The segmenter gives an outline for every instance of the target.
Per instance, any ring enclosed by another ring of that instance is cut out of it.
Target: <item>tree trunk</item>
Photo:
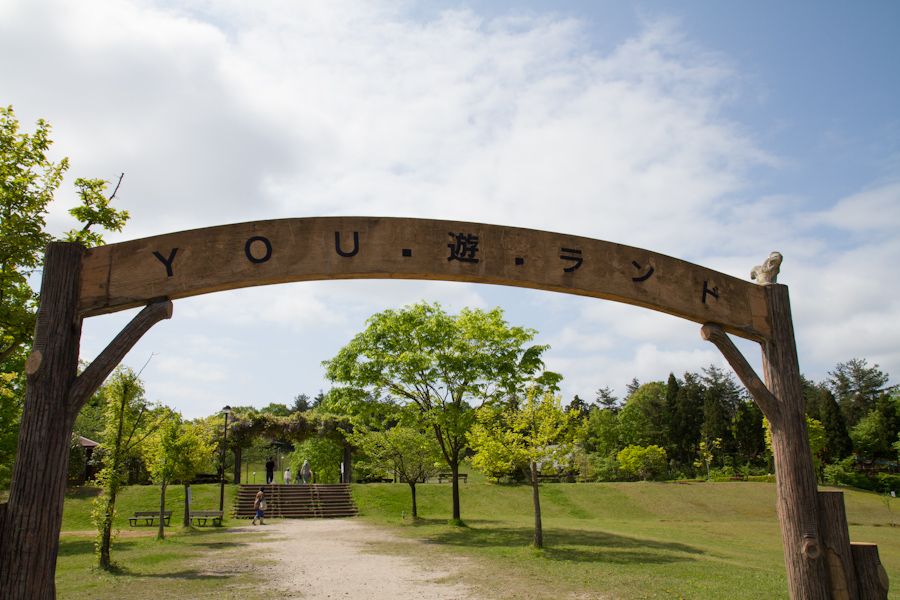
[[[0,526],[0,598],[21,599],[46,599],[55,597],[55,571],[65,491],[71,431],[77,411],[71,410],[67,401],[76,373],[79,352],[81,320],[76,313],[83,248],[78,244],[51,243],[46,254],[33,350],[26,364],[27,388],[15,460],[4,521]]]
[[[105,570],[109,570],[111,566],[111,536],[115,504],[117,497],[118,486],[116,486],[108,491],[109,495],[103,520],[101,527],[99,559],[99,566]]]
[[[534,512],[534,521],[535,525],[534,532],[534,546],[537,548],[543,548],[542,521],[539,494],[539,487],[537,467],[535,461],[530,461],[530,470]]]
[[[155,323],[171,316],[171,301],[158,302],[144,309],[81,374],[77,374],[81,327],[78,305],[84,248],[78,243],[51,242],[45,255],[39,308],[32,352],[26,363],[27,386],[16,456],[5,515],[0,522],[0,598],[29,599],[51,599],[55,597],[55,570],[62,516],[72,426],[80,408],[141,336]]]
[[[412,505],[411,510],[411,515],[413,519],[417,519],[417,511],[416,488],[416,483],[417,482],[413,481],[409,483],[411,494]]]
[[[345,443],[343,451],[343,479],[342,483],[346,483],[348,484],[352,482],[352,445]]]
[[[235,446],[233,450],[234,454],[234,475],[233,484],[240,484],[241,482],[242,453],[242,448],[239,446]]]
[[[190,519],[190,484],[185,482],[184,487],[184,506],[183,523],[183,527],[190,527],[191,524]]]
[[[818,532],[818,498],[815,472],[806,429],[804,399],[797,356],[787,286],[774,284],[766,286],[769,316],[772,328],[772,339],[763,343],[763,365],[767,388],[778,401],[777,415],[768,415],[772,429],[772,439],[777,491],[777,511],[781,527],[790,598],[812,600],[829,598],[829,585]]]
[[[458,456],[454,456],[449,466],[450,466],[452,475],[452,501],[453,521],[457,523],[461,521],[460,510],[459,485],[458,479],[459,469],[459,463]]]
[[[165,539],[165,533],[164,529],[165,523],[164,515],[165,511],[165,505],[166,489],[167,485],[164,480],[161,485],[159,518],[159,524],[157,536],[157,540]]]

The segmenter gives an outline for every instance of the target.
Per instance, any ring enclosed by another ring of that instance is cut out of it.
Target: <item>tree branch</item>
[[[720,325],[713,323],[706,323],[701,328],[701,336],[704,340],[709,341],[717,347],[729,363],[744,385],[749,391],[760,408],[770,422],[774,422],[780,417],[779,402],[766,386]]]
[[[68,409],[73,414],[77,414],[83,404],[99,387],[106,378],[143,335],[155,324],[160,321],[171,317],[173,312],[172,302],[168,300],[162,300],[146,306],[109,344],[85,370],[77,378],[71,388],[68,400]]]

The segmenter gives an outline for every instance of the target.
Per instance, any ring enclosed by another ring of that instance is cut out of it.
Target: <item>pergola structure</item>
[[[89,249],[70,243],[51,243],[46,256],[33,351],[26,364],[27,394],[9,500],[0,512],[0,598],[53,598],[55,565],[61,521],[71,426],[82,405],[148,328],[172,315],[172,299],[249,286],[316,280],[380,278],[462,281],[533,288],[624,302],[701,323],[701,334],[722,352],[771,424],[777,484],[777,505],[791,599],[886,598],[888,582],[874,545],[850,544],[841,492],[818,492],[806,430],[803,397],[787,287],[762,278],[763,286],[648,250],[571,235],[477,223],[399,218],[335,217],[259,221],[174,233]],[[143,309],[80,376],[77,368],[82,318],[145,305]],[[758,342],[762,350],[763,382],[732,342],[729,333]]]

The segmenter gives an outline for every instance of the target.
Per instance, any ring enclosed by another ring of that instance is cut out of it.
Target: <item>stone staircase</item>
[[[238,491],[233,514],[239,518],[252,518],[254,514],[253,505],[256,494],[261,487],[265,492],[267,504],[265,516],[272,518],[331,518],[356,516],[357,509],[352,499],[349,484],[339,484],[282,485],[278,484],[262,485],[242,484]]]

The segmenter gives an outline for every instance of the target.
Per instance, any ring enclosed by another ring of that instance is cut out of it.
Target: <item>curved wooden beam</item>
[[[172,299],[249,286],[313,280],[385,278],[462,281],[524,287],[593,297],[636,305],[702,323],[717,322],[729,333],[763,342],[771,336],[765,293],[760,286],[684,261],[639,248],[565,234],[467,222],[381,217],[321,217],[252,222],[180,232],[89,249],[84,259],[79,308],[81,316],[97,315],[142,305],[160,297]]]

